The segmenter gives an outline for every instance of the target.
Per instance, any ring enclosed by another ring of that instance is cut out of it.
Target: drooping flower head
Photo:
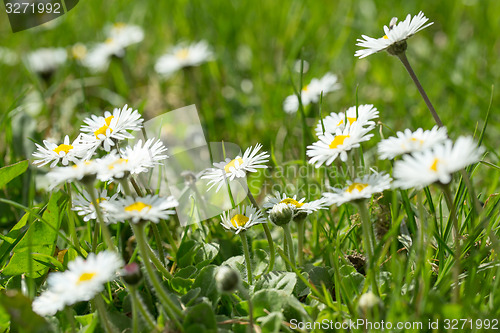
[[[224,228],[232,231],[237,234],[243,231],[247,230],[254,225],[267,222],[262,213],[253,206],[249,205],[247,206],[239,206],[229,211],[224,212],[221,216],[221,223]]]
[[[420,13],[412,18],[410,14],[408,14],[405,20],[397,23],[397,18],[393,18],[388,26],[384,26],[384,36],[380,38],[373,38],[362,34],[362,39],[357,39],[357,43],[356,45],[365,48],[355,51],[355,57],[363,58],[375,53],[386,50],[391,54],[396,55],[405,51],[407,46],[406,41],[409,38],[419,31],[433,24],[433,22],[427,23],[429,19],[425,16],[423,12],[418,12]]]
[[[323,96],[330,92],[340,89],[341,86],[338,82],[338,77],[331,73],[326,73],[321,79],[313,78],[309,84],[304,86],[301,91],[301,96],[302,104],[306,106],[312,103],[317,103],[320,98],[322,92]],[[284,101],[283,106],[284,111],[288,113],[294,113],[298,110],[299,106],[299,100],[296,94],[288,96]]]

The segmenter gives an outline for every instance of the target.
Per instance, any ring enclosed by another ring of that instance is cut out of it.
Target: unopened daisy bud
[[[371,315],[375,313],[379,313],[382,309],[382,303],[379,297],[375,295],[372,291],[368,291],[368,292],[360,296],[358,303],[358,310],[362,316],[366,317],[367,315]]]
[[[238,287],[240,283],[240,277],[238,273],[233,269],[228,266],[221,266],[218,271],[215,277],[218,290],[225,293],[231,293],[235,291]]]
[[[294,209],[292,205],[289,205],[285,203],[281,203],[274,205],[270,212],[269,217],[271,221],[275,224],[279,226],[282,226],[288,224],[293,218],[295,214],[296,209]]]
[[[127,283],[131,285],[137,285],[142,279],[142,273],[138,264],[134,262],[124,266],[122,273],[123,280]]]

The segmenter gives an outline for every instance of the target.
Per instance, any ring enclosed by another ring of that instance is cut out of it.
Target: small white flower
[[[317,169],[324,164],[328,167],[340,154],[340,158],[344,163],[347,159],[347,152],[354,148],[359,147],[361,142],[368,141],[374,134],[366,134],[372,129],[368,128],[363,128],[360,123],[355,122],[351,125],[347,125],[344,129],[340,128],[336,129],[335,133],[327,133],[319,136],[319,141],[318,141],[307,147],[306,155],[312,158],[308,162],[315,165]]]
[[[90,220],[96,220],[97,217],[95,208],[92,202],[90,194],[86,190],[82,190],[82,194],[77,194],[73,199],[73,205],[72,210],[76,211],[78,215],[83,216],[83,220],[86,222]],[[118,193],[114,194],[111,198],[107,194],[107,190],[105,189],[99,192],[97,196],[97,201],[101,209],[104,221],[109,222],[110,220],[105,205],[102,204],[107,201],[113,201],[117,199]]]
[[[329,205],[335,204],[336,205],[341,205],[347,202],[363,199],[371,198],[372,194],[378,193],[390,188],[392,179],[389,175],[382,173],[375,173],[363,176],[362,178],[357,178],[353,181],[347,181],[347,186],[341,189],[330,187],[333,192],[328,192],[322,194]]]
[[[113,26],[108,27],[108,38],[112,38],[119,45],[123,48],[125,48],[133,44],[141,42],[144,38],[144,30],[140,26],[118,22],[111,25]]]
[[[412,18],[410,14],[408,14],[405,20],[396,24],[397,18],[392,19],[389,27],[384,26],[385,35],[380,38],[373,38],[362,34],[363,39],[357,39],[357,46],[364,47],[364,49],[358,50],[354,53],[356,57],[363,58],[375,53],[388,49],[392,46],[397,47],[403,47],[403,52],[406,45],[400,45],[405,43],[406,39],[412,36],[419,31],[433,24],[433,22],[426,24],[429,19],[425,17],[423,12],[418,12],[420,13]]]
[[[84,60],[86,57],[88,53],[88,50],[86,45],[81,43],[75,43],[71,48],[71,54],[72,58],[76,60],[81,64]]]
[[[44,147],[36,143],[37,151],[33,153],[33,157],[39,158],[32,163],[37,166],[41,167],[49,163],[51,168],[54,168],[60,161],[65,167],[70,162],[76,163],[87,154],[88,150],[90,147],[89,145],[81,142],[80,136],[71,143],[68,135],[66,135],[62,144],[56,144],[47,140],[43,140]]]
[[[104,284],[115,279],[123,265],[123,261],[116,253],[109,251],[104,251],[97,254],[90,253],[86,260],[80,257],[69,263],[67,271],[51,273],[47,280],[48,286],[48,290],[41,294],[33,303],[33,310],[41,315],[52,315],[63,308],[66,305],[71,305],[81,301],[87,301],[93,298],[104,289]]]
[[[210,61],[215,57],[209,45],[205,40],[190,44],[186,44],[182,43],[177,45],[172,48],[158,59],[155,65],[155,71],[159,74],[167,76],[185,67],[199,66],[201,64]]]
[[[125,220],[129,220],[133,223],[137,223],[141,221],[150,221],[158,224],[161,219],[167,219],[171,215],[176,213],[174,208],[178,206],[178,202],[171,196],[167,197],[160,197],[156,195],[148,195],[136,198],[129,196],[112,201],[107,201],[102,204],[108,212],[113,222],[124,222]]]
[[[326,208],[326,206],[323,199],[314,200],[309,202],[305,202],[305,198],[298,200],[296,195],[292,196],[289,196],[285,193],[279,194],[281,193],[277,192],[273,196],[269,197],[267,201],[264,203],[263,207],[269,211],[275,206],[279,204],[286,204],[293,208],[296,214],[301,213],[305,213],[308,215],[320,209]]]
[[[301,95],[302,105],[306,106],[312,103],[317,103],[320,98],[322,92],[323,96],[330,92],[340,89],[341,86],[338,82],[338,77],[332,73],[328,72],[321,79],[313,78],[309,84],[303,87],[301,91]],[[299,100],[296,94],[288,96],[284,101],[283,106],[284,111],[288,113],[295,113],[299,108]]]
[[[0,47],[0,63],[10,66],[13,66],[17,64],[19,60],[18,54],[9,49],[4,47]]]
[[[165,154],[162,154],[168,150],[167,149],[160,140],[153,139],[149,139],[143,144],[142,140],[140,140],[132,147],[128,146],[120,151],[120,155],[114,151],[99,160],[100,167],[97,178],[102,181],[117,180],[121,179],[129,174],[137,174],[145,172],[157,165],[163,160],[169,157]]]
[[[65,63],[67,59],[67,51],[63,48],[42,48],[29,53],[26,58],[27,67],[33,71],[39,74],[43,75],[47,75],[52,73]]]
[[[401,160],[395,162],[394,167],[393,175],[395,179],[394,186],[405,189],[414,187],[420,189],[433,183],[438,182],[446,184],[451,181],[453,173],[469,165],[479,161],[484,150],[482,147],[478,147],[471,137],[459,137],[454,144],[451,140],[447,140],[443,143],[421,152],[416,152],[411,155],[404,155]]]
[[[421,127],[414,132],[407,128],[404,132],[397,132],[395,137],[390,137],[378,143],[378,147],[379,159],[393,159],[397,156],[404,154],[412,153],[429,149],[430,148],[447,140],[447,131],[445,127],[440,127],[436,126],[429,130],[424,131]]]
[[[224,228],[232,231],[237,234],[248,229],[254,225],[267,222],[262,213],[253,206],[250,205],[246,206],[239,206],[234,209],[222,213],[221,218],[221,223]]]
[[[115,144],[114,140],[132,139],[134,137],[128,131],[136,131],[141,129],[143,120],[138,111],[128,107],[126,104],[123,108],[115,108],[112,114],[106,110],[104,116],[97,116],[93,115],[89,118],[84,119],[84,123],[87,124],[81,127],[81,131],[85,133],[82,136],[82,141],[92,145],[94,151],[102,144],[105,151],[109,152]]]
[[[262,144],[257,144],[254,148],[248,147],[242,156],[238,156],[233,159],[228,158],[224,161],[219,163],[214,163],[215,168],[210,168],[206,170],[201,178],[204,179],[209,179],[208,185],[210,185],[208,189],[209,191],[213,186],[217,185],[217,192],[227,180],[232,181],[236,178],[244,178],[248,172],[256,172],[258,168],[268,168],[265,164],[268,160],[269,155],[265,151],[257,154],[262,147]]]
[[[87,161],[81,161],[71,166],[63,167],[57,167],[53,169],[48,173],[47,172],[47,177],[51,184],[49,188],[52,189],[61,184],[67,182],[85,180],[83,179],[89,177],[93,178],[96,177],[99,167],[98,163],[94,160]]]
[[[317,136],[321,136],[324,132],[335,133],[338,128],[344,129],[347,121],[351,126],[355,122],[359,123],[361,127],[366,127],[370,130],[375,127],[375,122],[371,120],[378,118],[379,112],[372,104],[365,104],[360,106],[359,104],[356,112],[356,106],[352,106],[344,112],[337,113],[333,112],[328,116],[323,119],[323,126],[321,121],[318,122],[315,131]],[[324,125],[324,131],[322,130]]]

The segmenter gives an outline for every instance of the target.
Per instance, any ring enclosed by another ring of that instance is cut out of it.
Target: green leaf
[[[27,170],[29,163],[27,160],[25,160],[11,165],[0,168],[0,188],[2,188],[13,179],[18,176],[22,174]]]
[[[203,268],[200,272],[196,278],[194,284],[193,282],[192,288],[201,288],[200,296],[204,296],[210,299],[216,306],[219,295],[218,291],[216,287],[215,277],[218,267],[214,265],[210,265]]]
[[[182,242],[178,250],[177,255],[177,263],[180,268],[183,268],[193,264],[194,260],[194,258],[200,245],[197,241],[190,239],[192,240],[187,240]]]
[[[53,255],[57,238],[57,234],[55,230],[59,229],[66,199],[59,191],[52,195],[45,211],[42,216],[45,221],[50,224],[53,228],[38,220],[32,223],[30,227],[21,240],[13,249],[13,255],[9,262],[2,272],[5,275],[14,275],[25,274],[31,277],[36,278],[45,274],[49,267],[33,259],[33,253],[37,253],[43,255]],[[29,261],[31,259],[31,268]]]
[[[268,316],[261,317],[257,320],[260,324],[261,328],[264,332],[275,333],[280,332],[281,324],[284,319],[283,313],[279,312],[272,312],[267,315]]]
[[[0,306],[9,314],[11,323],[10,330],[12,332],[51,332],[52,330],[44,319],[37,314],[33,312],[32,307],[31,300],[17,291],[12,290],[5,293],[0,294]]]
[[[7,235],[1,237],[4,241],[0,247],[0,254],[2,254],[0,258],[0,262],[3,261],[4,257],[8,255],[11,251],[14,246],[20,241],[23,235],[22,228],[27,224],[30,213],[26,213],[16,224],[9,232]]]
[[[307,269],[307,270],[309,274],[309,278],[312,284],[315,285],[317,289],[322,289],[321,285],[324,284],[329,291],[333,286],[333,280],[330,275],[328,268],[324,267],[313,267],[309,269]]]
[[[217,332],[217,324],[214,312],[209,304],[202,302],[188,309],[183,325],[186,332],[193,332],[197,333],[202,332]]]
[[[204,244],[200,246],[194,257],[194,263],[196,264],[196,268],[200,269],[201,268],[211,263],[217,255],[219,252],[219,248],[220,248],[219,244],[215,243],[207,243],[209,244]]]
[[[297,282],[297,277],[295,273],[291,272],[274,272],[264,275],[256,282],[255,286],[254,291],[265,289],[273,289],[282,290],[288,294],[289,296],[293,291]]]

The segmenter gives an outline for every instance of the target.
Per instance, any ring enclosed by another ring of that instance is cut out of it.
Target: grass
[[[22,55],[39,47],[69,47],[77,42],[88,44],[104,40],[103,26],[119,21],[141,25],[147,34],[144,41],[128,48],[123,62],[114,61],[104,75],[93,75],[73,62],[59,70],[49,86],[20,64],[12,67],[0,63],[0,111],[0,168],[30,158],[36,143],[48,137],[75,137],[84,118],[126,103],[138,109],[146,120],[185,105],[195,104],[203,117],[206,140],[214,142],[233,142],[244,148],[260,142],[271,154],[270,169],[252,176],[248,183],[259,204],[275,187],[290,184],[299,195],[315,200],[320,194],[317,189],[325,183],[325,167],[320,172],[309,166],[306,178],[301,176],[299,166],[303,164],[303,122],[300,112],[292,116],[282,111],[283,98],[294,93],[302,78],[293,69],[297,58],[309,62],[309,69],[302,79],[304,83],[329,71],[338,75],[343,89],[323,96],[321,107],[323,117],[356,104],[373,103],[380,111],[381,127],[373,139],[363,145],[358,157],[361,165],[391,172],[391,162],[377,160],[374,147],[379,140],[403,129],[431,128],[434,123],[420,95],[398,59],[382,53],[360,60],[354,57],[356,39],[362,34],[377,36],[394,15],[400,17],[422,10],[435,24],[410,39],[407,56],[453,140],[462,135],[473,135],[488,150],[484,162],[468,168],[475,193],[484,206],[480,213],[474,212],[464,179],[457,173],[451,187],[461,233],[461,285],[454,297],[452,268],[455,262],[451,215],[441,189],[434,185],[423,191],[388,191],[370,202],[370,216],[378,236],[372,269],[382,303],[366,312],[359,308],[359,297],[369,289],[366,277],[351,266],[345,256],[363,252],[360,216],[355,206],[345,205],[318,213],[306,220],[305,265],[287,273],[282,230],[271,225],[277,248],[276,271],[263,278],[269,249],[262,228],[253,228],[246,233],[253,258],[255,286],[251,293],[255,320],[264,332],[287,331],[292,319],[315,321],[365,318],[393,322],[417,321],[425,324],[438,320],[443,331],[446,319],[498,319],[500,296],[498,288],[499,159],[500,117],[496,111],[500,73],[498,62],[499,1],[448,0],[423,4],[413,1],[391,4],[373,0],[324,2],[280,1],[177,1],[103,2],[91,0],[81,2],[51,29],[41,27],[13,34],[6,19],[0,23],[0,43]],[[171,261],[168,267],[177,280],[163,279],[168,292],[189,305],[182,325],[188,328],[203,309],[196,296],[208,297],[211,311],[198,323],[209,330],[213,315],[219,329],[245,331],[249,303],[243,293],[225,296],[209,285],[217,267],[229,260],[242,260],[242,244],[238,237],[224,231],[216,218],[184,230],[172,221],[158,225]],[[41,171],[31,166],[27,171],[7,184],[1,192],[0,225],[3,234],[0,252],[2,268],[9,264],[12,238],[20,242],[28,226],[41,221],[33,214],[21,231],[6,235],[23,216],[23,205],[49,220],[46,206],[52,194],[42,189]],[[154,61],[173,43],[206,39],[214,48],[216,60],[189,71],[180,71],[166,81],[154,74]],[[113,325],[129,327],[130,301],[123,282],[109,285],[104,300]],[[76,231],[71,226],[72,212],[61,213],[58,229],[66,236],[76,232],[82,247],[91,242],[86,223],[76,217]],[[0,277],[4,290],[19,290],[23,279],[31,299],[40,288],[45,277],[23,278],[19,275]],[[138,291],[160,327],[169,321],[158,303],[153,288],[143,283]],[[307,145],[312,142],[320,111],[317,104],[305,108]],[[91,325],[97,316],[84,317],[95,312],[84,305],[75,305],[69,312],[79,326]],[[14,304],[14,295],[2,294],[0,324],[22,325],[9,318],[6,304]],[[126,247],[131,230],[113,226],[111,232],[120,246]],[[276,302],[273,274],[285,285],[286,296]],[[70,332],[71,319],[59,312],[55,325]],[[220,247],[215,256],[205,256],[200,249],[212,242]],[[332,184],[345,183],[345,172],[327,176]],[[65,239],[57,235],[58,250],[71,248]],[[149,243],[156,250],[159,244],[150,233]],[[179,251],[165,237],[171,232]],[[240,261],[236,265],[245,276],[245,268]],[[70,256],[70,250],[61,264],[65,267]],[[16,299],[18,308],[29,303]],[[298,231],[292,224],[292,234],[296,240]],[[209,260],[202,266],[199,259]],[[193,266],[197,273],[188,274]]]

